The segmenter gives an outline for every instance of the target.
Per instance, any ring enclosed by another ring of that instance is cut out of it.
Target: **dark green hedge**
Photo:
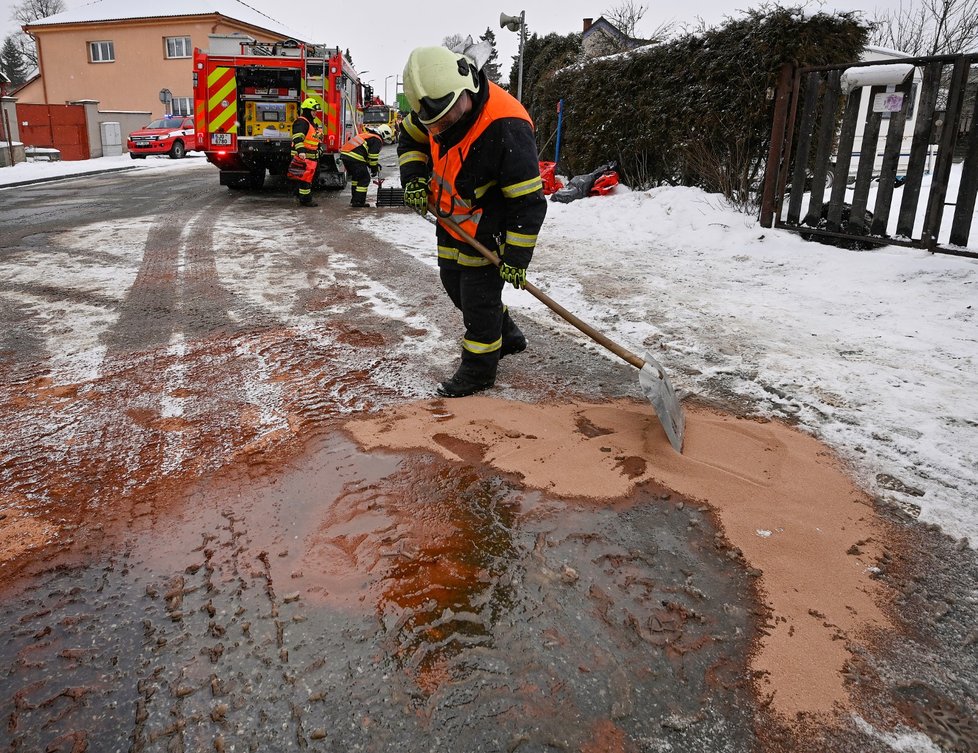
[[[771,97],[780,68],[786,62],[814,65],[856,61],[867,40],[867,26],[855,13],[812,13],[799,8],[768,6],[747,12],[717,27],[623,55],[572,65],[580,50],[580,35],[532,37],[524,48],[524,101],[537,125],[542,159],[553,159],[557,100],[564,99],[564,120],[560,159],[561,172],[572,175],[591,171],[600,164],[616,159],[625,183],[639,189],[662,184],[690,185],[722,193],[741,205],[752,203],[767,155],[773,104]]]

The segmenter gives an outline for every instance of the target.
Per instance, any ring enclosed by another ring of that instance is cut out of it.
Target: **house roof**
[[[238,0],[169,0],[165,3],[155,3],[151,6],[143,4],[137,9],[130,0],[97,0],[73,9],[37,20],[24,26],[30,28],[63,25],[146,19],[219,15],[281,36],[307,42],[300,34],[267,15]]]
[[[15,96],[22,90],[30,84],[40,78],[40,74],[36,72],[34,74],[24,81],[19,84],[12,87],[8,93],[10,96]]]
[[[587,30],[583,32],[583,37],[587,37],[600,31],[615,37],[621,40],[627,40],[628,38],[621,30],[602,16],[594,21]]]
[[[647,40],[629,37],[615,25],[609,21],[603,16],[601,16],[591,24],[589,28],[582,33],[582,40],[596,33],[601,33],[606,36],[614,38],[624,46],[633,48],[640,45],[644,44]]]

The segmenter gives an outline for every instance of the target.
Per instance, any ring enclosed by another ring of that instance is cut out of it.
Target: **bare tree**
[[[631,40],[637,38],[637,26],[648,10],[648,6],[637,4],[630,0],[625,0],[618,5],[603,12],[603,16]],[[651,33],[642,37],[650,42],[663,42],[672,35],[676,28],[676,23],[673,19],[661,23],[654,28]],[[618,45],[623,49],[627,49],[631,44]]]
[[[64,0],[23,0],[18,4],[13,6],[10,18],[22,25],[29,24],[41,19],[63,12],[66,8]],[[26,64],[36,71],[38,67],[38,58],[34,38],[30,35],[21,31],[12,35],[13,41]]]
[[[452,49],[457,46],[461,45],[465,40],[465,36],[456,32],[455,34],[449,35],[443,38],[442,42],[442,46]]]
[[[63,12],[66,8],[64,0],[23,0],[18,4],[12,7],[11,19],[19,22],[22,24],[28,24],[38,20],[44,18]]]
[[[637,4],[632,0],[624,0],[617,5],[603,12],[603,16],[613,24],[628,37],[635,37],[637,26],[648,10],[648,6]]]
[[[911,55],[928,55],[953,54],[974,51],[978,43],[978,0],[917,0],[906,5],[902,3],[896,11],[878,12],[872,19],[871,44],[896,49]]]

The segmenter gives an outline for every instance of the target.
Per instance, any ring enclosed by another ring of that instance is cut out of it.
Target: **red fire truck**
[[[197,150],[205,152],[207,159],[220,169],[220,184],[235,188],[261,188],[267,174],[283,175],[291,160],[291,125],[299,114],[299,104],[310,96],[320,103],[324,121],[324,151],[315,180],[316,186],[336,189],[345,187],[346,177],[338,157],[339,147],[359,129],[358,107],[362,94],[358,75],[339,49],[308,45],[292,40],[276,43],[261,43],[249,38],[235,35],[210,35],[208,51],[194,49],[194,106]]]

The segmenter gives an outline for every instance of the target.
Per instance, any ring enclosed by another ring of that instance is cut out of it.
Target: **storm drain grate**
[[[404,206],[404,188],[379,188],[377,192],[376,203],[377,207],[397,207]]]

